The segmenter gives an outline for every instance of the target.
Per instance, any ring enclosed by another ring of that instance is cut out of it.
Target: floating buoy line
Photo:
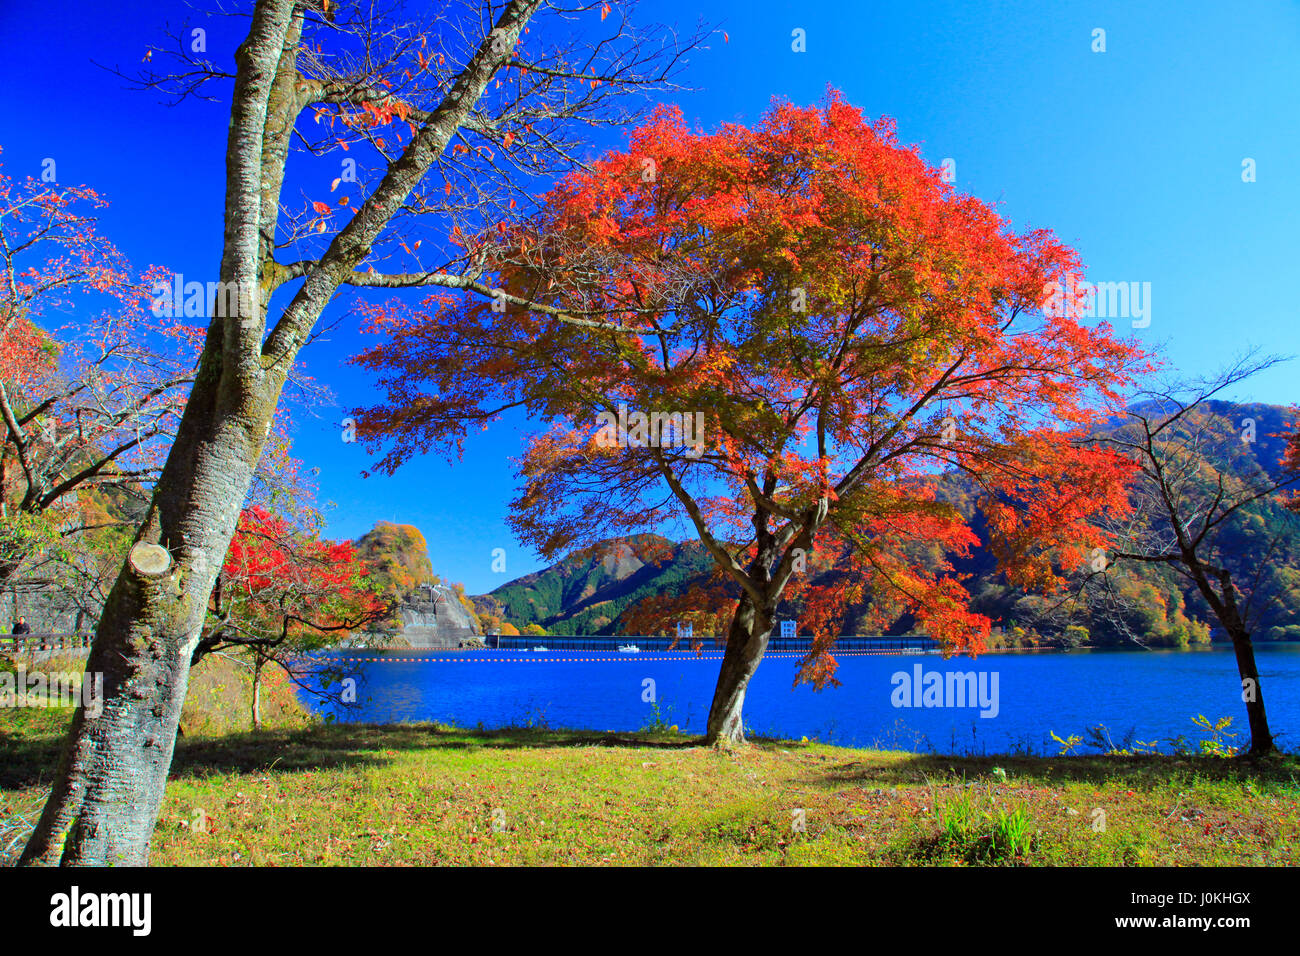
[[[724,655],[722,651],[629,654],[612,651],[599,656],[550,656],[557,653],[562,654],[567,652],[518,652],[518,656],[486,656],[472,652],[443,656],[413,657],[356,657],[308,656],[304,659],[316,663],[549,663],[622,662],[626,663],[645,662],[720,661]],[[922,656],[926,652],[903,652],[883,648],[882,650],[857,650],[832,652],[834,657],[867,656]],[[805,652],[780,651],[765,654],[763,658],[801,658],[806,656]]]

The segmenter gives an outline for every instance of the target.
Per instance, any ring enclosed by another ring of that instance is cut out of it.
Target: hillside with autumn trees
[[[1157,647],[1183,647],[1208,644],[1214,636],[1214,616],[1197,590],[1165,568],[1141,566],[1116,572],[1118,601],[1048,599],[1012,585],[997,569],[973,486],[956,474],[947,474],[933,480],[937,499],[954,503],[974,528],[981,542],[966,557],[951,557],[957,572],[968,575],[973,609],[997,622],[991,641],[1000,646],[1110,646],[1134,643]],[[698,542],[674,542],[655,534],[609,540],[577,551],[552,566],[503,585],[488,594],[504,609],[506,619],[520,627],[536,623],[552,634],[642,634],[646,611],[654,604],[679,604],[681,619],[696,621],[696,635],[722,632],[708,626],[705,605],[683,597],[693,590],[736,598],[736,588],[713,585],[709,560]],[[1263,641],[1300,640],[1300,515],[1287,507],[1288,496],[1280,495],[1250,505],[1222,543],[1223,560],[1243,577],[1258,578],[1259,614],[1256,639]],[[1295,411],[1267,404],[1212,401],[1208,410],[1220,423],[1224,441],[1204,450],[1204,468],[1280,474]],[[853,573],[845,566],[819,560],[815,554],[808,559],[811,582],[823,586]],[[840,634],[878,633],[869,626],[869,602],[860,602],[846,609]],[[904,614],[883,632],[893,634],[924,630]],[[783,603],[780,615],[798,619],[805,608],[798,598]],[[1243,440],[1243,421],[1253,422],[1249,441]],[[1267,552],[1272,558],[1262,564],[1256,557]]]

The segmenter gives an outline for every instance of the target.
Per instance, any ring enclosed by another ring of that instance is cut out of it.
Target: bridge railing
[[[92,632],[60,632],[59,633],[0,634],[0,652],[21,653],[36,651],[75,650],[89,648],[94,636]]]

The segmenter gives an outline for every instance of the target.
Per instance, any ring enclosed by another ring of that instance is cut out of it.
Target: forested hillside
[[[1114,593],[1105,603],[1085,594],[1046,598],[1011,588],[997,569],[973,486],[957,475],[938,478],[936,495],[968,515],[983,544],[968,558],[954,562],[960,573],[967,574],[973,609],[1001,623],[994,638],[1005,644],[1112,645],[1136,641],[1153,646],[1186,646],[1211,641],[1213,617],[1199,592],[1171,568],[1151,565],[1125,565],[1113,570]],[[636,631],[626,626],[631,610],[648,597],[679,594],[708,582],[712,564],[697,542],[676,543],[654,535],[643,535],[577,552],[548,568],[510,582],[486,595],[500,604],[505,619],[520,629],[533,623],[554,634],[610,634]],[[1250,589],[1256,640],[1300,640],[1300,517],[1276,497],[1248,506],[1221,534],[1218,558]],[[1212,401],[1205,408],[1220,424],[1223,440],[1202,448],[1205,481],[1215,480],[1220,469],[1245,475],[1259,468],[1273,475],[1280,470],[1292,413],[1282,406]],[[865,604],[851,609],[841,627],[843,633],[867,633]],[[814,556],[809,572],[817,584],[843,573],[833,567],[820,567]],[[797,618],[803,608],[798,600],[787,601],[782,615]],[[890,633],[907,633],[914,623],[905,617],[895,621]]]
[[[610,634],[620,631],[620,618],[627,609],[648,596],[676,592],[708,575],[712,563],[697,542],[675,543],[656,535],[639,535],[620,541],[603,542],[600,546],[575,553],[547,569],[522,577],[492,591],[489,596],[501,605],[506,620],[519,627],[535,622],[553,634]]]

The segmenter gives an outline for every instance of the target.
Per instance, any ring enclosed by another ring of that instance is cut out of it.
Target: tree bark
[[[263,659],[261,653],[255,651],[255,660],[252,678],[252,694],[251,713],[252,727],[254,731],[261,731],[260,699],[260,683],[263,665]]]
[[[748,684],[762,659],[771,631],[771,617],[759,612],[746,594],[741,599],[731,624],[707,724],[706,741],[711,746],[724,748],[744,743],[743,705]]]
[[[1267,721],[1262,690],[1250,634],[1237,601],[1236,592],[1229,569],[1218,569],[1223,603],[1225,623],[1232,640],[1241,682],[1243,700],[1246,705],[1251,741],[1248,753],[1253,756],[1261,756],[1272,752],[1276,749]]]
[[[1273,735],[1269,730],[1269,718],[1264,709],[1264,689],[1260,684],[1260,672],[1255,662],[1255,646],[1251,642],[1251,636],[1244,627],[1237,626],[1228,632],[1232,640],[1232,650],[1236,655],[1236,670],[1242,678],[1242,699],[1245,703],[1245,716],[1251,728],[1251,748],[1247,751],[1253,757],[1261,757],[1277,749],[1273,742]]]
[[[1253,756],[1261,756],[1275,751],[1275,745],[1268,725],[1261,685],[1250,634],[1240,609],[1230,571],[1226,568],[1214,568],[1199,561],[1194,554],[1188,553],[1184,559],[1200,592],[1232,641],[1241,683],[1242,699],[1246,706],[1251,739],[1248,753]],[[1217,579],[1219,587],[1217,594],[1210,578],[1212,574]]]
[[[196,380],[132,553],[106,600],[86,670],[103,674],[104,702],[95,720],[78,709],[51,796],[19,862],[28,865],[144,865],[163,796],[189,675],[214,583],[232,538],[289,369],[324,307],[448,144],[514,46],[540,0],[510,0],[497,21],[500,44],[485,40],[433,115],[332,243],[267,336],[266,303],[275,280],[264,271],[270,267],[286,143],[305,101],[297,98],[295,66],[304,13],[294,0],[258,0],[247,39],[239,46],[226,154],[225,232],[219,279],[229,288],[258,291],[251,312],[211,319]]]
[[[189,662],[201,631],[211,590],[234,531],[268,432],[287,368],[268,368],[259,360],[263,305],[254,314],[211,319],[196,380],[133,550],[106,600],[87,665],[87,673],[103,673],[104,702],[97,719],[78,709],[53,791],[19,862],[29,865],[145,865],[148,861],[150,839],[160,808],[189,676]],[[228,136],[225,229],[220,279],[241,289],[260,288],[259,260],[262,141],[270,93],[293,21],[292,0],[258,3],[248,37],[235,54],[238,67]]]
[[[1251,739],[1248,753],[1253,756],[1261,756],[1275,751],[1275,745],[1268,725],[1261,685],[1250,635],[1243,630],[1231,634],[1236,660],[1241,680],[1242,694],[1246,707]]]
[[[231,414],[229,388],[219,390],[213,377],[220,360],[210,355],[187,408],[140,537],[108,597],[87,665],[87,672],[104,674],[104,702],[100,717],[91,719],[79,708],[54,789],[20,862],[41,865],[146,865],[149,841],[161,804],[181,710],[187,692],[190,657],[199,638],[215,574],[227,549],[262,446],[274,401],[262,403],[262,414]]]

